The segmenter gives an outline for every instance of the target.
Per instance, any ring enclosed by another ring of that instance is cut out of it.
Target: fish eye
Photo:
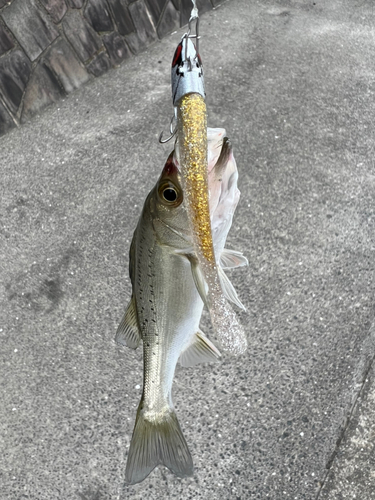
[[[177,199],[177,191],[173,188],[171,187],[167,187],[163,190],[162,195],[165,201],[170,202],[175,202]]]
[[[170,181],[165,181],[159,186],[158,190],[159,196],[163,203],[171,206],[176,207],[182,202],[182,194],[178,188]]]

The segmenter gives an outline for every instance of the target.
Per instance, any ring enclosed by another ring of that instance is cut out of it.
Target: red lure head
[[[172,63],[172,67],[173,69],[176,65],[181,66],[182,64],[182,59],[181,55],[182,51],[182,42],[180,42],[175,51],[175,52]]]
[[[194,44],[188,36],[184,36],[182,40],[177,47],[172,62],[171,74],[173,103],[175,107],[180,98],[189,93],[197,93],[205,97],[205,96],[202,61]]]

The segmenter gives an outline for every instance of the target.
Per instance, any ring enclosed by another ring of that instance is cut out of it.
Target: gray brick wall
[[[178,28],[187,24],[192,6],[191,0],[12,0],[0,0],[0,135],[29,119],[35,114],[68,94],[91,79],[99,76],[146,48],[150,44]],[[222,0],[196,0],[200,14],[211,9]]]

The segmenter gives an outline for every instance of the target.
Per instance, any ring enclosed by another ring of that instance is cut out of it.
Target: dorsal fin
[[[116,343],[121,345],[125,345],[130,348],[135,349],[139,346],[141,340],[141,336],[140,331],[138,325],[137,315],[134,296],[132,296],[124,315],[118,327],[115,338]]]

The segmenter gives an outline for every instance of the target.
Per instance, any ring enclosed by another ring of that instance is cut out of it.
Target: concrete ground
[[[232,273],[231,278],[249,312],[240,314],[249,338],[249,350],[239,358],[225,356],[220,364],[177,370],[174,389],[175,406],[195,462],[195,476],[181,480],[159,467],[141,485],[124,486],[125,463],[142,383],[142,353],[114,345],[114,334],[131,292],[127,270],[129,245],[144,199],[156,180],[172,145],[158,145],[159,132],[167,128],[172,111],[169,73],[172,55],[182,30],[79,91],[29,123],[1,138],[0,283],[0,500],[218,499],[329,500],[374,498],[375,393],[373,363],[375,348],[374,303],[374,267],[375,177],[374,173],[375,11],[372,0],[233,0],[201,18],[201,55],[204,60],[209,126],[225,127],[233,143],[239,171],[242,196],[227,245],[245,251],[251,266]],[[210,326],[205,314],[202,327],[209,334]]]

